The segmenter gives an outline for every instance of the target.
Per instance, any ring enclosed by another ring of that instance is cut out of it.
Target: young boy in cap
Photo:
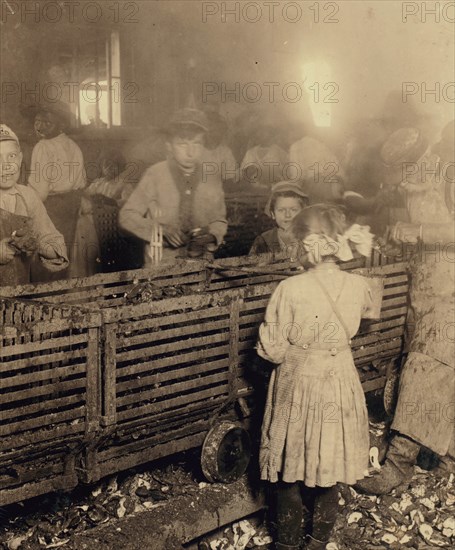
[[[272,188],[272,192],[265,208],[265,213],[276,222],[276,227],[263,233],[256,238],[253,244],[249,254],[253,255],[267,253],[275,253],[286,252],[289,256],[292,255],[295,239],[291,231],[291,224],[293,219],[303,208],[309,204],[309,199],[298,183],[287,181],[282,181],[275,184]]]
[[[17,136],[10,128],[0,123],[0,286],[6,286],[26,283],[30,281],[30,259],[33,254],[37,253],[44,267],[51,271],[58,271],[66,268],[68,264],[66,248],[63,237],[55,228],[50,219],[42,202],[37,194],[31,187],[18,184],[22,159],[22,154]]]
[[[214,252],[221,243],[227,229],[225,200],[220,177],[203,173],[200,161],[204,150],[204,139],[208,129],[208,122],[205,114],[198,110],[186,108],[175,113],[168,126],[166,144],[169,159],[154,165],[147,170],[136,188],[120,212],[119,219],[120,227],[146,242],[150,242],[154,226],[158,221],[163,230],[164,246],[162,262],[169,262],[178,257],[195,257]],[[145,264],[149,265],[148,257],[145,253]]]

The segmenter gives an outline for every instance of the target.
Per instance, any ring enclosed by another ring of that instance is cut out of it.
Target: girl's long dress
[[[312,272],[307,272],[280,282],[267,307],[265,322],[261,325],[258,352],[263,358],[278,364],[271,377],[262,429],[260,456],[261,478],[274,482],[280,478],[286,482],[302,481],[309,487],[327,487],[339,482],[352,484],[363,477],[368,466],[369,441],[368,418],[364,394],[349,345],[349,340],[358,330],[362,315],[367,315],[371,304],[371,296],[367,282],[363,277],[343,272],[334,264],[321,264],[314,271],[335,302],[349,333],[349,337]]]

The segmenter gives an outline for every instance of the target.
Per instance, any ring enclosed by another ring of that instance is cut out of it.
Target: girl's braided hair
[[[346,216],[341,208],[335,205],[329,204],[314,204],[303,209],[292,221],[292,230],[295,237],[302,242],[308,235],[313,233],[325,235],[336,241],[338,235],[343,234],[347,228]]]

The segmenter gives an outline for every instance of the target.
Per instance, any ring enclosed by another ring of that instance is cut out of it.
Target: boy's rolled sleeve
[[[119,223],[120,227],[136,237],[148,242],[151,237],[153,226],[153,219],[150,217],[146,217],[153,204],[157,202],[154,181],[149,172],[146,172],[136,188],[132,193],[122,208],[119,213]]]
[[[32,229],[36,234],[38,241],[38,254],[42,262],[47,269],[51,271],[59,271],[65,269],[69,263],[67,249],[63,236],[57,230],[48,215],[45,207],[34,189],[28,188],[29,208],[30,216],[32,223]]]
[[[212,220],[208,224],[208,232],[215,236],[218,246],[222,243],[227,231],[228,226],[225,199],[224,193],[221,184],[217,186],[217,191],[211,196],[212,200],[207,200],[206,207],[208,210],[208,219]]]

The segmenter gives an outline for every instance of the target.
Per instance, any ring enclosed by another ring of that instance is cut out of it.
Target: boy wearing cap
[[[208,127],[207,119],[204,113],[195,109],[182,109],[173,116],[168,127],[166,143],[168,159],[152,166],[146,171],[135,190],[121,210],[119,216],[120,227],[146,242],[150,242],[154,225],[158,222],[162,228],[164,240],[163,262],[168,262],[179,256],[195,257],[214,252],[221,243],[227,230],[226,211],[223,189],[219,176],[204,174],[200,162],[204,149],[204,140]],[[145,254],[145,265],[149,263]],[[183,250],[188,244],[188,252]],[[197,234],[197,239],[191,237]]]
[[[55,228],[50,219],[42,202],[37,194],[31,187],[18,184],[22,159],[22,154],[17,136],[7,125],[0,124],[0,286],[6,286],[26,283],[30,281],[30,258],[33,254],[37,253],[44,267],[50,271],[58,271],[64,269],[68,266],[68,259],[65,244],[62,236]]]
[[[303,191],[298,183],[287,181],[282,181],[275,184],[272,188],[272,193],[265,207],[265,213],[276,222],[276,227],[263,233],[256,238],[248,255],[285,252],[292,256],[295,240],[291,232],[291,224],[293,219],[303,208],[309,204],[309,200],[307,195]]]

